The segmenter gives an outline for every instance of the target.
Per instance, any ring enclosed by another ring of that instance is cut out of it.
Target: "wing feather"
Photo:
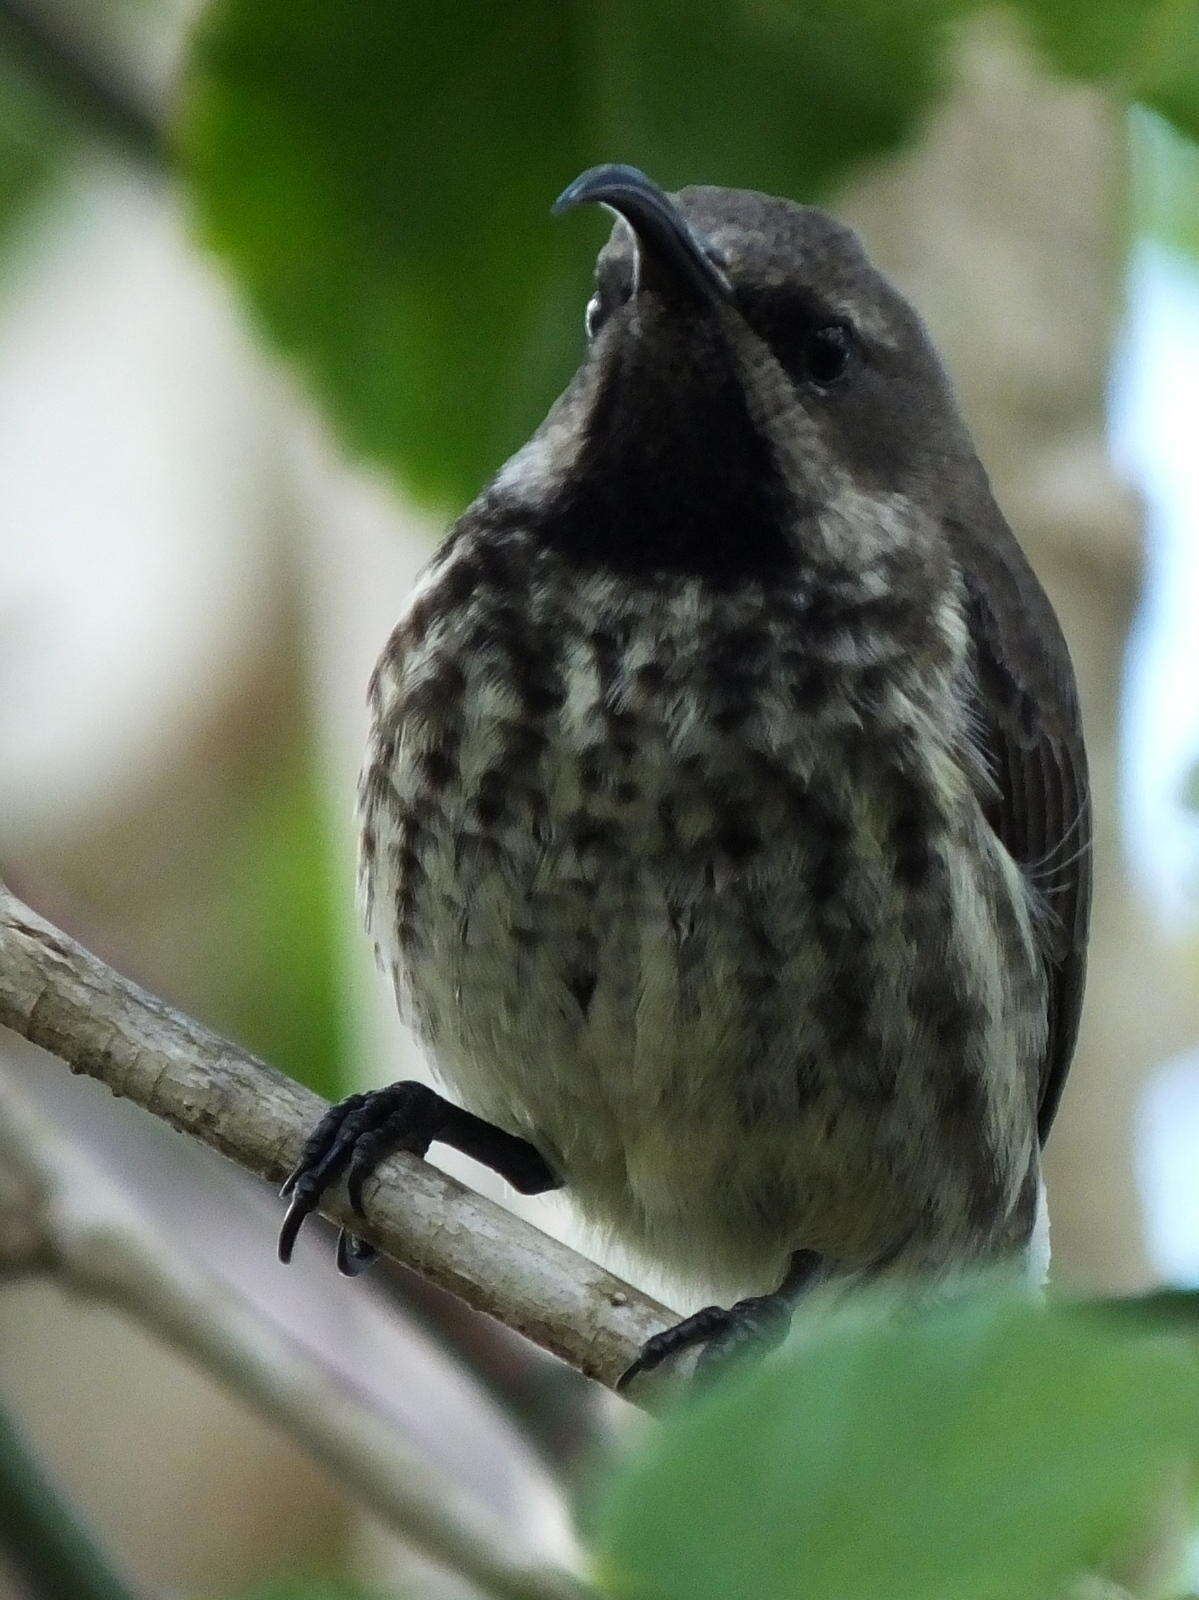
[[[995,511],[982,527],[964,520],[948,526],[968,597],[967,615],[977,672],[979,741],[994,779],[994,791],[983,797],[984,812],[992,829],[1043,899],[1046,911],[1042,926],[1049,985],[1047,1042],[1040,1066],[1038,1127],[1042,1144],[1050,1131],[1074,1050],[1082,1004],[1091,895],[1091,815],[1087,766],[1073,667],[1055,612],[1012,534]]]

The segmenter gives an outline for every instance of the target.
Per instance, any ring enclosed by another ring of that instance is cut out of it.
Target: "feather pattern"
[[[1075,682],[1065,641],[1048,598],[1003,519],[995,510],[981,527],[977,517],[948,522],[951,544],[963,573],[968,596],[967,615],[975,656],[980,744],[996,785],[984,802],[984,814],[997,837],[1024,872],[1042,902],[1040,928],[1048,975],[1048,1034],[1040,1068],[1038,1130],[1043,1145],[1059,1105],[1076,1040],[1083,998],[1092,885],[1092,824],[1088,775]]]

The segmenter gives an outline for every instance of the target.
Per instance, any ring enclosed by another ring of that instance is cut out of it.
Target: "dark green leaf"
[[[1159,0],[1154,26],[1134,70],[1133,91],[1140,100],[1192,140],[1199,139],[1199,0]]]
[[[461,8],[385,0],[216,0],[196,35],[180,143],[203,233],[233,267],[262,325],[320,392],[351,446],[401,472],[423,493],[453,502],[468,498],[538,421],[577,358],[599,219],[550,220],[549,203],[583,167],[601,160],[635,161],[669,187],[696,181],[739,184],[807,198],[821,193],[853,164],[901,140],[934,91],[949,0],[871,1],[848,7],[836,0],[703,0],[681,8],[664,0],[563,5],[557,0],[481,0]]]
[[[1113,79],[1129,73],[1144,51],[1147,39],[1163,6],[1161,0],[1017,0],[1017,10],[1027,19],[1034,39],[1055,69],[1063,75],[1086,79]]]
[[[1108,1553],[1135,1529],[1172,1467],[1199,1454],[1199,1386],[1195,1361],[1179,1346],[1081,1312],[1040,1310],[1022,1301],[989,1293],[915,1315],[886,1317],[872,1304],[823,1317],[776,1365],[761,1366],[666,1422],[616,1484],[607,1510],[602,1558],[617,1593],[645,1600],[744,1600],[1037,1600]]]

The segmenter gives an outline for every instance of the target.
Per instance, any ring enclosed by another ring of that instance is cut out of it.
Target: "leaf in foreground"
[[[1199,1365],[1180,1343],[1063,1309],[1046,1310],[990,1292],[920,1313],[888,1314],[877,1304],[813,1314],[813,1325],[774,1363],[759,1366],[670,1418],[615,1483],[601,1521],[601,1560],[617,1594],[668,1600],[879,1600],[1031,1600],[1101,1561],[1135,1532],[1172,1471],[1199,1454]]]

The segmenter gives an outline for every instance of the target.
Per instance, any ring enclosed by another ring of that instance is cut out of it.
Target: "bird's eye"
[[[812,328],[805,334],[801,356],[804,375],[809,381],[821,387],[830,386],[844,376],[853,355],[854,343],[852,331],[846,324],[838,322]]]
[[[600,325],[604,312],[603,302],[598,291],[588,301],[585,312],[585,331],[588,339],[593,339]]]

